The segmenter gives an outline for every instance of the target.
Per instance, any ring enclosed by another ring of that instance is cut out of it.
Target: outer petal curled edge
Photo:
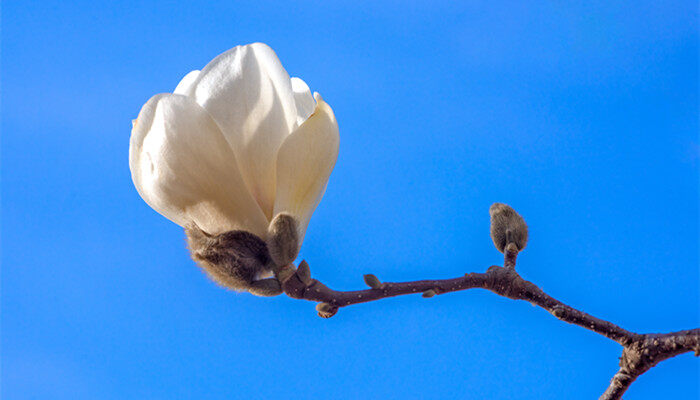
[[[183,227],[193,222],[211,235],[234,229],[244,229],[264,238],[267,226],[267,220],[248,190],[239,171],[236,156],[211,116],[190,97],[177,94],[161,94],[153,97],[144,105],[134,125],[131,136],[129,161],[133,181],[140,195],[153,209]]]
[[[303,238],[311,216],[319,203],[325,191],[329,177],[337,160],[339,145],[339,135],[337,123],[333,111],[317,92],[315,96],[317,105],[312,115],[294,132],[285,140],[280,149],[277,161],[277,190],[274,211],[275,216],[281,212],[288,212],[297,219],[299,234],[299,243],[303,243]]]

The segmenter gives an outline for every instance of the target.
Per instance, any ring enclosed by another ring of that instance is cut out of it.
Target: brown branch
[[[282,288],[287,295],[293,298],[325,303],[336,309],[342,307],[401,295],[421,293],[432,290],[436,295],[475,288],[483,288],[505,297],[518,300],[524,300],[545,309],[563,321],[574,324],[601,334],[623,345],[631,342],[638,336],[616,325],[575,309],[546,294],[533,283],[523,279],[512,267],[491,266],[485,273],[470,273],[458,278],[437,280],[427,280],[407,282],[383,282],[380,288],[354,291],[336,291],[329,288],[318,280],[312,279],[306,282],[293,272],[282,284]]]
[[[291,264],[279,271],[277,276],[285,294],[293,298],[318,302],[317,308],[319,315],[325,318],[332,317],[341,307],[402,295],[422,293],[426,297],[475,288],[485,289],[507,298],[527,301],[546,310],[559,319],[595,332],[615,341],[623,346],[620,369],[613,378],[608,389],[599,399],[604,400],[618,400],[636,378],[660,362],[685,352],[694,351],[696,355],[700,355],[700,329],[661,334],[639,334],[628,331],[614,324],[573,308],[550,296],[533,283],[522,278],[515,270],[515,263],[518,253],[518,248],[508,245],[504,250],[504,267],[492,266],[484,273],[469,273],[462,277],[450,279],[414,281],[410,282],[388,282],[380,283],[374,276],[366,276],[365,281],[374,288],[355,291],[338,291],[331,289],[319,281],[311,278],[308,265],[304,260],[296,270]]]
[[[635,340],[624,347],[620,361],[620,369],[613,377],[609,386],[605,392],[599,400],[616,400],[621,398],[623,394],[635,379],[660,362],[686,352],[694,351],[696,356],[700,355],[700,328],[663,334],[649,334],[639,335]]]

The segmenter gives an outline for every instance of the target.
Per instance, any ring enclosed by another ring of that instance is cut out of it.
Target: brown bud
[[[527,244],[528,236],[528,228],[523,218],[512,208],[506,204],[498,203],[494,203],[490,208],[489,212],[491,217],[491,237],[495,246],[502,253],[508,244],[512,243],[516,246],[518,251],[523,250]]]
[[[432,289],[430,289],[423,292],[422,297],[427,298],[428,298],[432,297],[436,295],[436,292]]]
[[[319,316],[323,318],[329,318],[336,314],[339,308],[328,303],[319,303],[315,306]]]
[[[296,273],[299,278],[304,284],[308,285],[312,282],[310,270],[308,263],[304,260],[302,260],[298,267]]]
[[[279,282],[276,278],[267,278],[252,282],[249,291],[252,295],[267,297],[276,296],[282,293],[281,286]]]
[[[551,312],[554,316],[560,319],[564,317],[566,313],[564,307],[557,305],[556,307],[555,305],[551,311]]]
[[[290,215],[286,213],[279,213],[273,219],[268,228],[266,243],[271,257],[274,263],[279,267],[286,265],[294,261],[297,256],[300,247],[297,230],[297,221]]]
[[[192,224],[185,228],[189,249],[192,257],[197,263],[214,281],[223,286],[238,291],[248,291],[259,296],[272,296],[280,294],[281,290],[279,282],[274,279],[270,280],[266,279],[258,280],[258,276],[264,276],[272,272],[272,264],[265,241],[250,232],[237,230],[224,232],[216,235],[211,235]]]
[[[364,282],[371,288],[375,289],[379,289],[382,287],[382,283],[380,281],[375,275],[371,274],[367,274],[365,275],[364,276]]]

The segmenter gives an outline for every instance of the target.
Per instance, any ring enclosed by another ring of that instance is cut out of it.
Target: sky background
[[[327,321],[316,316],[313,303],[280,296],[269,299],[225,291],[206,279],[186,253],[182,229],[150,209],[134,190],[127,162],[131,121],[152,94],[172,91],[183,76],[233,46],[262,40],[274,48],[290,75],[301,77],[333,107],[340,127],[340,155],[323,200],[312,218],[301,253],[315,277],[336,289],[363,289],[362,274],[371,273],[386,281],[455,277],[503,262],[490,239],[488,209],[492,202],[506,202],[519,210],[530,226],[530,242],[517,261],[522,275],[566,303],[640,333],[685,330],[700,326],[699,269],[698,9],[695,1],[457,2],[297,2],[55,1],[7,0],[2,3],[2,393],[4,399],[167,399],[360,398],[595,399],[603,392],[617,368],[620,346],[590,331],[560,322],[542,309],[476,289],[437,297],[404,296],[346,308]],[[634,382],[625,399],[690,399],[699,396],[700,361],[688,353],[660,364]]]

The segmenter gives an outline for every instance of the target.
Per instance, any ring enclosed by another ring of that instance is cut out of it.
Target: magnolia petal
[[[134,183],[140,195],[155,210],[174,222],[182,226],[194,223],[207,233],[216,234],[235,229],[242,229],[264,238],[268,221],[248,191],[239,172],[235,155],[216,124],[207,112],[190,97],[177,94],[161,94],[153,97],[143,106],[132,132],[130,147],[130,167]]]
[[[339,140],[338,126],[332,110],[329,105],[324,102],[320,95],[316,93],[316,107],[314,113],[294,132],[285,140],[280,149],[277,161],[277,192],[274,210],[275,215],[281,212],[288,212],[297,219],[299,234],[299,243],[303,243],[303,238],[311,216],[323,196],[329,178],[338,156]]]
[[[197,70],[193,70],[183,77],[175,89],[173,93],[176,94],[181,94],[186,95],[189,93],[192,86],[199,75],[201,71]]]
[[[209,112],[236,153],[241,173],[248,188],[268,219],[271,220],[275,193],[275,163],[278,150],[285,137],[292,131],[296,123],[297,113],[290,78],[272,49],[260,42],[244,46],[239,46],[220,55],[213,60],[201,71],[187,94],[192,97]]]
[[[296,120],[297,126],[301,125],[314,111],[316,104],[314,100],[309,87],[302,79],[296,77],[292,77],[291,80],[292,89],[294,93],[294,97],[297,111],[297,116]]]

